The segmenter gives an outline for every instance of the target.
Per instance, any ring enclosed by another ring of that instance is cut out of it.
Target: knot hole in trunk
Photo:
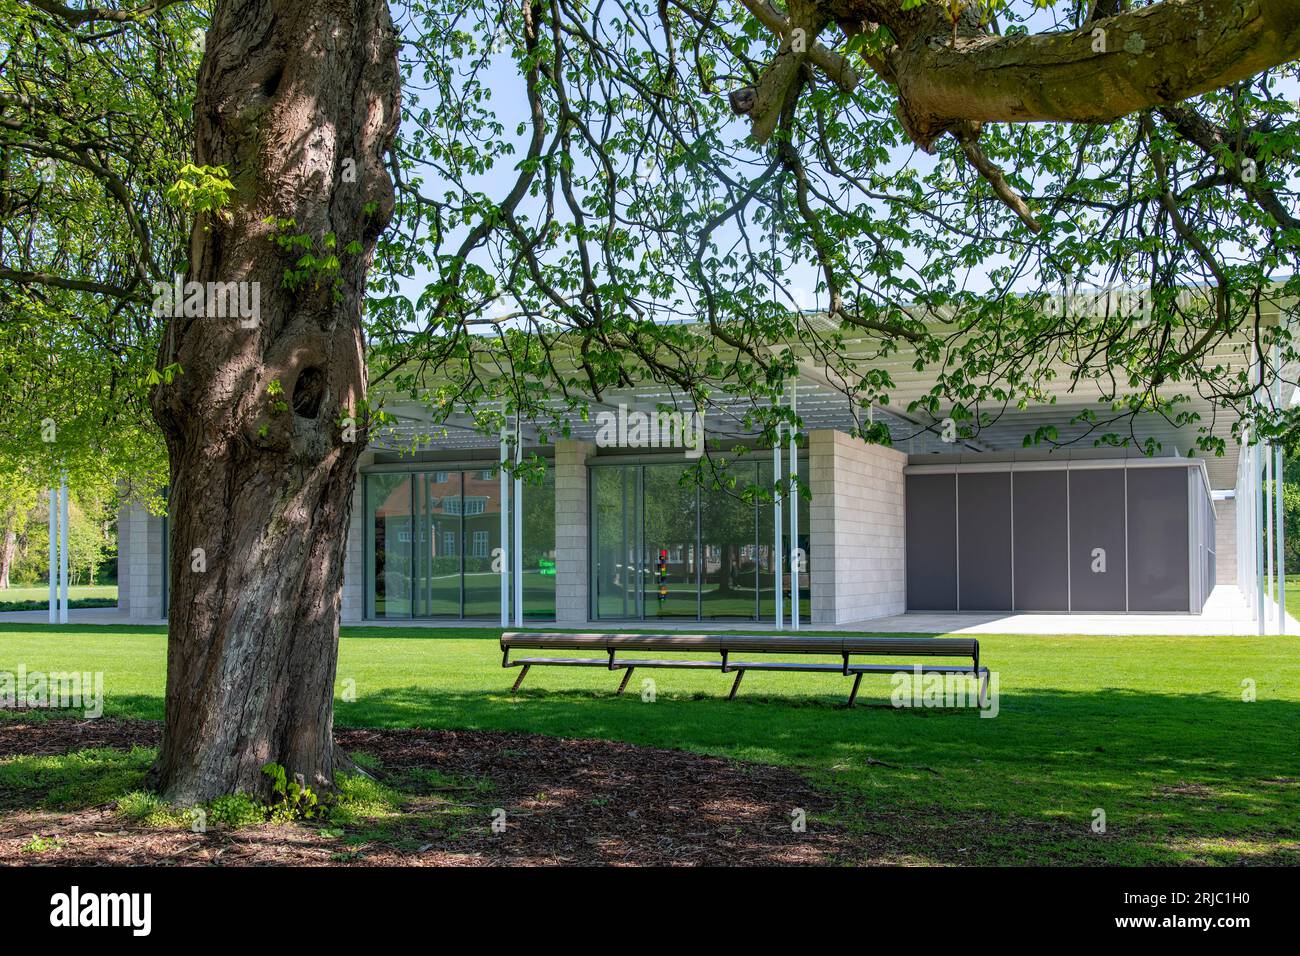
[[[291,402],[295,415],[308,419],[314,419],[318,416],[325,392],[325,376],[321,368],[313,366],[303,369],[299,374],[294,387]]]

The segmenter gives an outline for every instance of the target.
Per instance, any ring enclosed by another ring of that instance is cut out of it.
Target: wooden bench
[[[989,668],[980,666],[978,640],[966,638],[758,636],[726,633],[700,634],[504,632],[500,642],[503,668],[521,667],[510,693],[517,692],[531,666],[591,666],[624,671],[617,693],[622,693],[636,668],[710,669],[736,674],[728,699],[734,699],[746,671],[826,672],[854,678],[847,706],[853,706],[864,674],[889,674],[911,671],[975,676],[979,683],[978,704],[985,707],[989,678]],[[970,658],[971,664],[872,664],[855,662],[852,658],[869,656]],[[841,657],[840,663],[737,659],[737,655],[778,655],[831,655]],[[619,657],[620,653],[696,653],[717,655],[717,660],[695,660]],[[590,656],[532,656],[511,658],[511,652],[523,650],[568,651]]]

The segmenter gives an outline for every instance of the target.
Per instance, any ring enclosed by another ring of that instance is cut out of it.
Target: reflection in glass
[[[411,613],[411,543],[410,476],[403,474],[378,474],[368,476],[367,500],[368,576],[373,585],[368,601],[367,616],[375,618],[409,617]]]
[[[775,560],[771,462],[759,460],[732,464],[730,471],[736,480],[734,489],[698,489],[692,482],[680,483],[686,466],[677,462],[661,464],[601,465],[590,468],[594,598],[591,612],[596,619],[647,619],[664,618],[760,620],[773,618]],[[810,588],[808,557],[810,501],[799,498],[799,545],[803,550],[799,584],[801,621],[808,621]],[[789,615],[791,557],[787,507],[783,515],[783,603]],[[769,494],[746,502],[744,492],[754,487]]]
[[[758,532],[757,557],[757,578],[759,593],[759,606],[758,613],[760,619],[773,620],[775,615],[775,580],[777,561],[775,550],[775,515],[773,477],[773,467],[770,460],[759,463],[757,483],[762,492],[756,502]],[[783,510],[782,545],[788,540],[788,521]],[[788,581],[783,581],[784,588],[788,590]]]
[[[366,616],[370,618],[471,618],[500,619],[500,486],[497,471],[480,468],[404,473],[374,473],[366,476]],[[548,469],[541,485],[523,485],[524,616],[532,618],[555,618],[555,549],[554,474]]]
[[[679,464],[645,465],[643,477],[643,565],[644,569],[642,606],[645,618],[698,617],[698,567],[696,499],[696,486],[691,483],[682,484],[683,466]]]
[[[416,530],[414,572],[415,579],[413,613],[414,617],[459,617],[461,613],[461,520],[462,510],[461,475],[458,471],[413,474],[415,526]]]
[[[553,619],[555,614],[556,548],[555,481],[554,470],[548,468],[540,485],[524,482],[522,493],[523,531],[523,616],[527,619]]]
[[[636,489],[638,470],[634,467],[600,467],[591,469],[591,504],[593,528],[594,570],[595,597],[594,612],[596,618],[627,618],[637,616],[636,517]]]
[[[756,612],[756,511],[754,504],[744,499],[743,494],[755,481],[754,463],[732,465],[730,473],[737,481],[732,489],[700,489],[700,521],[702,553],[701,618],[735,618],[754,619]]]
[[[811,572],[810,531],[811,527],[810,514],[810,500],[801,492],[798,497],[798,546],[801,555],[799,571],[800,620],[806,624],[810,619],[811,613]],[[802,489],[807,490],[807,461],[799,460]],[[786,591],[788,601],[791,582],[787,571],[783,585]],[[784,539],[788,548],[788,518],[787,516]],[[788,570],[791,561],[787,550],[786,565]]]
[[[501,576],[493,567],[494,550],[501,548],[501,500],[499,475],[496,471],[474,470],[463,474],[463,516],[464,616],[469,617],[500,617],[501,603]],[[530,499],[526,489],[524,500]]]

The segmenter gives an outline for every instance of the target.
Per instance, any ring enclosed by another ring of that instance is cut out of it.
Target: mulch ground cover
[[[347,752],[367,754],[375,776],[402,794],[401,812],[339,828],[324,824],[265,824],[195,833],[183,827],[161,828],[128,821],[113,804],[70,810],[51,809],[29,794],[0,794],[0,863],[52,865],[754,865],[827,865],[860,859],[863,849],[849,833],[816,819],[835,805],[792,770],[602,740],[581,740],[512,733],[465,731],[338,729],[337,740]],[[0,721],[0,755],[61,755],[92,748],[157,747],[161,727],[153,722],[103,718]],[[795,810],[807,816],[803,833],[792,827]]]

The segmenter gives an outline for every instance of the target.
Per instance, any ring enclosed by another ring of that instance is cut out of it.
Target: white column
[[[1254,506],[1253,485],[1250,479],[1250,460],[1251,450],[1249,446],[1242,448],[1240,488],[1238,495],[1240,514],[1239,540],[1238,553],[1240,562],[1239,573],[1239,583],[1253,616],[1257,611],[1253,573],[1254,555],[1250,531],[1253,526]]]
[[[510,567],[509,526],[509,480],[505,466],[507,462],[507,434],[504,426],[501,431],[500,442],[499,476],[500,480],[500,500],[499,504],[500,514],[500,583],[501,627],[509,628],[510,587],[509,583]]]
[[[1266,628],[1266,603],[1264,569],[1264,539],[1262,521],[1267,505],[1264,499],[1264,488],[1261,479],[1261,454],[1262,444],[1257,444],[1252,447],[1252,458],[1254,513],[1252,528],[1254,540],[1255,567],[1258,635],[1264,635]]]
[[[1274,551],[1273,547],[1274,537],[1273,517],[1274,513],[1273,503],[1275,498],[1273,463],[1274,459],[1272,443],[1267,443],[1261,446],[1264,458],[1264,496],[1265,552],[1266,590],[1269,598],[1276,602],[1277,592],[1274,576],[1273,559]],[[1266,604],[1266,618],[1273,615],[1273,604]]]
[[[52,486],[48,493],[49,505],[49,519],[48,523],[49,537],[49,563],[48,567],[49,595],[49,623],[53,624],[58,622],[58,592],[57,588],[58,536],[58,500],[56,491]]]
[[[782,425],[778,423],[773,452],[774,532],[774,551],[773,555],[775,600],[775,627],[779,630],[784,627],[783,576],[784,557],[783,540],[783,522],[782,457]]]
[[[1284,510],[1283,481],[1283,448],[1279,445],[1274,449],[1276,485],[1275,495],[1276,529],[1275,533],[1277,582],[1275,593],[1278,607],[1278,635],[1286,634],[1286,606]]]
[[[1236,513],[1236,523],[1237,587],[1242,594],[1248,608],[1252,605],[1253,589],[1248,586],[1248,564],[1246,530],[1248,523],[1249,488],[1246,479],[1246,467],[1248,431],[1243,431],[1238,451],[1238,465],[1235,485],[1234,506]]]
[[[1283,463],[1283,449],[1281,443],[1274,446],[1272,463],[1274,479],[1273,489],[1275,516],[1275,529],[1273,538],[1276,549],[1276,579],[1274,587],[1274,596],[1277,607],[1277,633],[1281,635],[1286,633],[1284,526]],[[1280,412],[1283,408],[1284,383],[1282,376],[1282,360],[1280,342],[1274,344],[1275,394],[1275,408]]]
[[[791,598],[790,620],[792,629],[798,630],[800,625],[800,610],[798,560],[798,509],[799,497],[797,479],[798,475],[797,452],[797,427],[792,423],[789,442],[790,506],[790,543],[791,563],[790,572],[792,593]],[[797,413],[797,379],[791,384],[790,403],[792,414]]]
[[[60,522],[60,542],[59,575],[61,593],[59,604],[59,623],[68,623],[69,595],[68,528],[69,524],[69,493],[66,481],[66,475],[61,479],[59,492]]]
[[[517,473],[514,483],[514,496],[513,500],[514,522],[514,617],[515,627],[523,627],[523,562],[522,529],[523,518],[522,509],[522,480]],[[517,467],[522,461],[522,430],[516,432],[515,441],[515,460]]]

